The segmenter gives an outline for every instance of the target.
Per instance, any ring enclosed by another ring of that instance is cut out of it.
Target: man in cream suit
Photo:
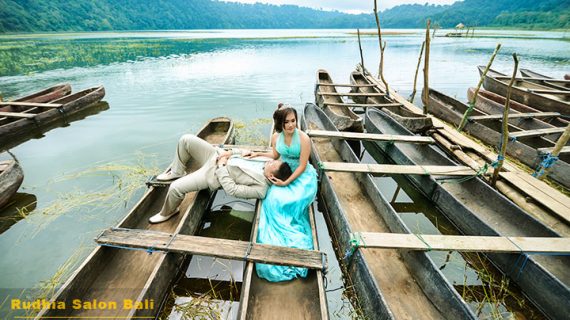
[[[243,158],[251,153],[245,150],[235,149],[228,151],[215,147],[195,135],[188,134],[182,136],[179,140],[175,157],[169,171],[157,176],[157,180],[164,181],[175,180],[170,186],[162,209],[149,219],[149,223],[160,223],[167,220],[179,212],[178,208],[186,193],[207,189],[215,190],[221,187],[230,195],[241,198],[251,198],[264,199],[271,180],[275,178],[285,180],[292,174],[290,166],[283,162],[264,157]],[[200,168],[190,174],[186,175],[186,165],[190,160]]]

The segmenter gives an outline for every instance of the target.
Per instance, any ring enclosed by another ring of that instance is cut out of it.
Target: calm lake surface
[[[104,84],[109,109],[63,128],[54,129],[41,138],[28,141],[11,150],[20,161],[26,174],[19,198],[36,200],[25,219],[16,218],[17,211],[11,207],[0,214],[4,226],[0,235],[0,288],[18,289],[42,288],[64,280],[95,246],[93,239],[101,231],[116,224],[143,194],[145,178],[170,164],[176,141],[181,134],[197,131],[208,119],[219,116],[229,116],[238,123],[238,142],[251,144],[266,142],[271,114],[279,102],[287,102],[301,110],[305,103],[314,101],[315,73],[320,68],[329,70],[335,82],[348,84],[349,74],[360,60],[355,30],[217,30],[211,31],[182,31],[4,35],[0,36],[0,93],[5,101],[61,82],[70,82],[75,91]],[[479,79],[476,66],[486,64],[497,43],[503,46],[492,67],[510,75],[513,65],[512,52],[519,54],[520,66],[557,77],[570,72],[570,32],[486,31],[477,32],[475,38],[451,38],[437,37],[432,40],[430,71],[430,86],[465,101],[467,87],[476,85]],[[419,52],[423,37],[423,30],[386,30],[394,33],[383,38],[387,43],[384,75],[391,86],[407,96],[411,90]],[[370,71],[376,72],[379,52],[376,37],[364,36],[362,40],[365,62]],[[423,81],[420,69],[417,89]],[[443,35],[447,31],[439,30],[436,35]]]

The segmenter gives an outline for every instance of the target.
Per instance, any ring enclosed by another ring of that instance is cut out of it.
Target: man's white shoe
[[[154,224],[160,223],[168,220],[175,215],[179,213],[179,210],[176,210],[176,211],[167,216],[162,215],[160,212],[156,214],[149,218],[149,223]]]
[[[157,180],[162,181],[168,181],[172,180],[177,179],[183,176],[182,174],[176,174],[169,170],[168,172],[160,174],[156,177]]]

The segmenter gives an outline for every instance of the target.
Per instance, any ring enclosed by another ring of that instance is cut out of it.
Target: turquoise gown
[[[308,163],[303,173],[287,186],[282,187],[273,185],[269,189],[265,198],[262,203],[257,241],[259,243],[305,249],[313,249],[313,241],[309,218],[309,207],[314,200],[317,192],[317,174],[315,169]],[[308,272],[306,268],[287,266],[278,266],[258,263],[255,268],[258,276],[272,282],[286,281],[299,277],[306,277]],[[290,146],[285,145],[283,132],[279,134],[276,144],[276,149],[281,156],[281,160],[289,164],[293,172],[299,167],[299,160],[301,149],[300,137],[296,128]]]

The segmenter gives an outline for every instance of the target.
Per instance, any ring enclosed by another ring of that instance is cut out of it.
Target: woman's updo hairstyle
[[[278,109],[274,112],[273,117],[274,124],[275,130],[276,132],[281,133],[283,130],[283,126],[285,121],[288,114],[293,113],[294,113],[296,121],[298,118],[296,109],[287,104],[279,103],[278,105]]]

